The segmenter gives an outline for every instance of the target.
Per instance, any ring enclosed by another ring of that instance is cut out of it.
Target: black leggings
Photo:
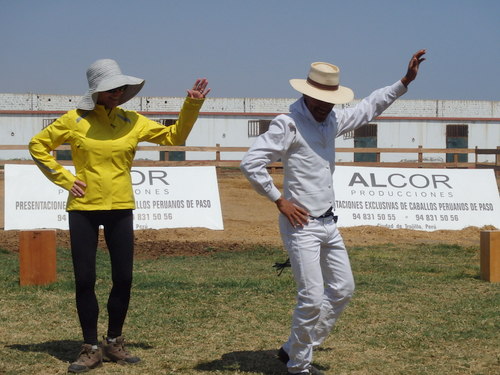
[[[85,343],[94,345],[98,343],[97,326],[99,311],[98,302],[95,293],[96,271],[96,254],[100,225],[104,226],[104,236],[110,255],[112,274],[112,287],[107,304],[108,316],[108,329],[107,336],[112,337],[117,337],[121,335],[129,304],[132,281],[134,236],[133,229],[133,217],[132,210],[110,210],[108,211],[69,211],[69,224],[76,291],[76,305]]]

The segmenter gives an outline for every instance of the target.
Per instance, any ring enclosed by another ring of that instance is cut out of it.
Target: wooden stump
[[[481,279],[492,282],[500,282],[500,230],[493,230],[489,231],[480,231],[480,245],[481,249],[480,254],[480,271]]]
[[[56,281],[56,230],[24,230],[20,232],[20,250],[19,254],[20,268],[20,286],[31,285],[45,285]]]

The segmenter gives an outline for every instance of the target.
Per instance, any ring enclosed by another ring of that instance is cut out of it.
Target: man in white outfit
[[[290,85],[304,95],[290,106],[290,113],[277,116],[271,123],[267,132],[259,136],[245,155],[240,166],[242,171],[256,190],[276,204],[279,211],[279,223],[282,239],[289,256],[293,274],[297,287],[297,304],[293,314],[290,337],[278,352],[278,358],[287,364],[288,374],[323,374],[312,363],[313,348],[321,344],[330,332],[339,316],[351,299],[354,289],[354,281],[348,255],[342,238],[337,228],[334,207],[333,173],[335,166],[335,138],[366,124],[379,115],[399,97],[405,93],[410,82],[416,78],[425,50],[420,50],[412,56],[405,76],[392,85],[376,90],[354,107],[337,110],[333,105],[348,103],[355,98],[352,90],[339,84],[339,68],[329,63],[317,62],[312,64],[307,79],[291,79]],[[275,186],[266,166],[281,159],[283,164],[284,174],[283,196]]]

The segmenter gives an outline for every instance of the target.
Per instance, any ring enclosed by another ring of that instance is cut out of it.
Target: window
[[[354,130],[354,136],[355,138],[360,137],[377,137],[377,124],[368,124]]]
[[[377,124],[368,124],[354,130],[354,148],[377,148]],[[377,153],[354,153],[354,162],[377,162]]]
[[[153,120],[160,123],[163,125],[168,126],[175,124],[175,122],[178,120],[176,119],[160,119],[156,120]]]
[[[160,156],[159,160],[162,161],[184,161],[185,159],[185,152],[183,151],[172,151],[168,152],[164,151],[160,151]],[[157,119],[159,120],[154,120],[168,127],[176,123],[177,119]]]
[[[269,126],[271,122],[271,120],[249,120],[248,123],[248,137],[256,137],[266,132],[269,128]]]
[[[56,118],[52,118],[54,119],[42,119],[42,129],[44,129],[56,120]]]
[[[468,148],[468,125],[446,125],[446,148]],[[468,158],[466,153],[459,153],[458,156],[458,162],[467,162]],[[455,161],[455,153],[446,154],[446,162],[451,163]]]
[[[354,131],[350,131],[348,132],[343,134],[343,138],[344,140],[353,139],[354,137]]]

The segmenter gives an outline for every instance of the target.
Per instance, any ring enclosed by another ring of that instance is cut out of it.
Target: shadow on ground
[[[261,350],[259,351],[237,351],[224,354],[221,358],[213,361],[199,363],[195,368],[196,370],[205,371],[233,371],[259,373],[270,375],[282,374],[286,373],[286,366],[277,358],[277,350]],[[326,370],[325,366],[314,365],[319,369]]]

